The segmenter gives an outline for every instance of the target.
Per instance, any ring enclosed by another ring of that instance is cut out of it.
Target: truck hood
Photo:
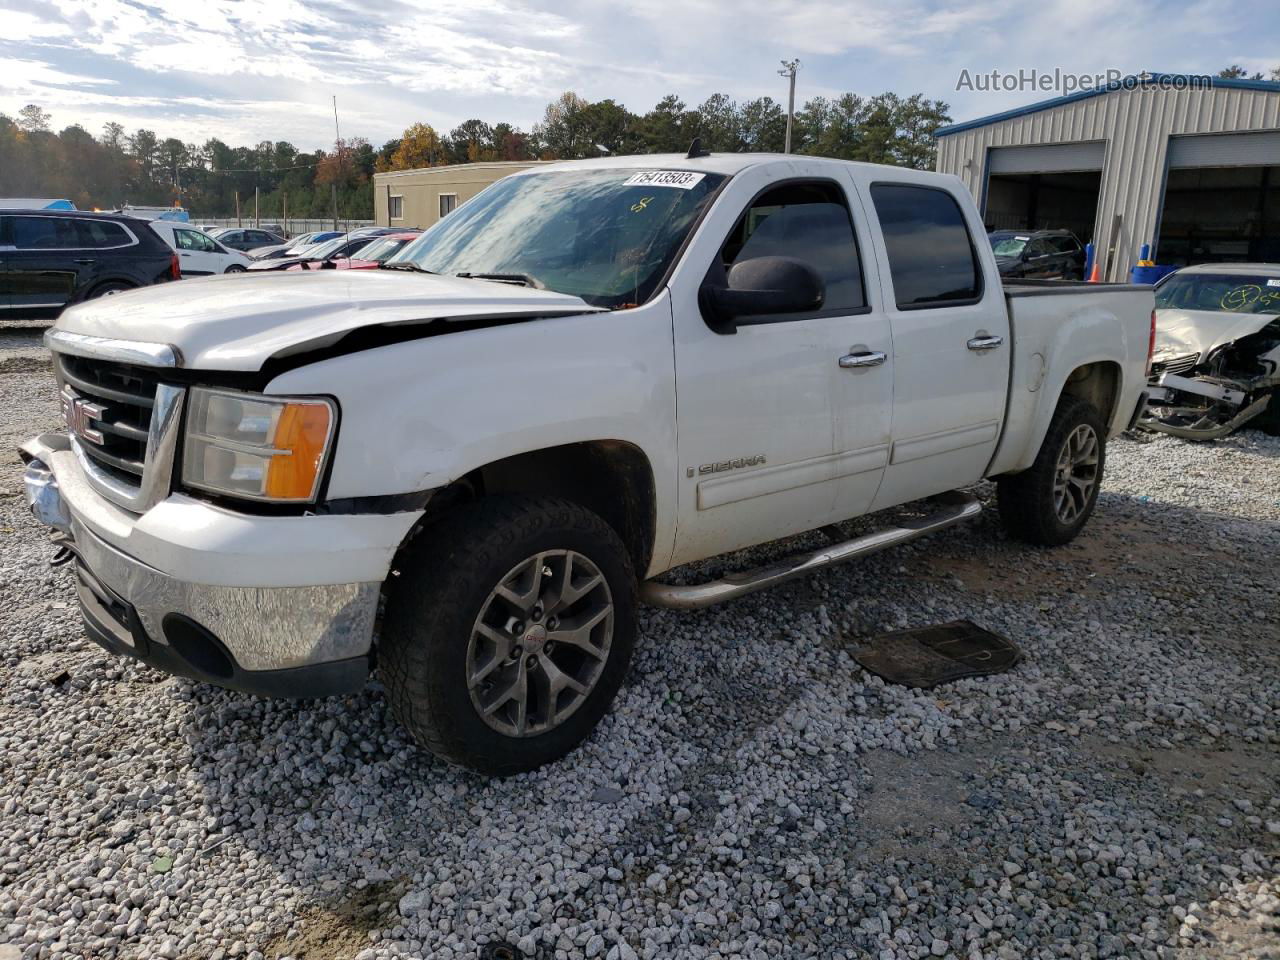
[[[1160,309],[1156,311],[1156,338],[1153,360],[1160,361],[1197,354],[1201,357],[1214,348],[1257,332],[1277,320],[1276,314],[1251,314],[1222,311],[1204,311]]]
[[[165,283],[91,300],[64,311],[54,329],[97,337],[170,345],[178,349],[184,369],[258,372],[266,361],[329,346],[360,328],[406,325],[426,325],[432,321],[518,320],[602,311],[577,297],[500,282],[440,276],[394,270],[326,271],[233,274]]]

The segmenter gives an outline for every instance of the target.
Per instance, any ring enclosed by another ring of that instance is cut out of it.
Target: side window
[[[804,182],[784,185],[768,191],[755,200],[734,227],[720,252],[720,260],[726,271],[736,263],[759,257],[786,256],[798,259],[813,267],[823,279],[826,293],[822,313],[847,313],[865,308],[867,304],[859,255],[851,218],[843,192],[837,184],[824,182]]]
[[[871,187],[871,194],[884,237],[897,307],[901,310],[962,304],[976,301],[981,295],[981,281],[977,257],[959,205],[948,192],[934,188],[902,184],[876,184]]]
[[[439,216],[443,218],[453,211],[458,206],[458,198],[456,194],[442,194],[439,195]]]
[[[107,248],[128,246],[132,241],[127,232],[120,224],[108,221],[96,220],[76,220],[75,225],[79,246],[94,248]]]
[[[207,252],[219,252],[218,248],[213,239],[201,232],[197,231],[190,231],[192,234],[193,242],[198,249]]]
[[[1028,246],[1026,253],[1026,258],[1031,259],[1047,255],[1052,252],[1047,240],[1040,239],[1032,241]]]
[[[1057,252],[1070,254],[1075,253],[1080,249],[1078,243],[1073,237],[1066,236],[1056,238],[1052,241]]]
[[[13,244],[19,250],[27,249],[36,250],[71,249],[80,246],[73,220],[68,218],[18,216],[13,218]]]
[[[203,249],[199,243],[194,231],[182,229],[175,229],[174,232],[176,245],[179,249],[188,250],[198,250]]]
[[[394,219],[403,219],[403,197],[394,195],[389,197],[389,218]]]

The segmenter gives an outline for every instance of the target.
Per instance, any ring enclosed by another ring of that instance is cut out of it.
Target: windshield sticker
[[[1280,279],[1268,279],[1266,283],[1268,287],[1280,287]]]
[[[1031,238],[1028,236],[1022,236],[1020,235],[1015,237],[1016,240],[1023,241],[1029,241]]]
[[[685,189],[691,189],[704,179],[705,174],[682,171],[663,171],[645,171],[634,174],[625,181],[624,185],[658,186]]]
[[[1220,301],[1220,306],[1222,310],[1230,312],[1256,312],[1249,309],[1254,306],[1269,307],[1280,304],[1280,292],[1264,292],[1262,288],[1255,284],[1245,284],[1235,287],[1224,294]],[[1268,281],[1269,288],[1273,281]]]
[[[643,197],[637,202],[631,205],[630,209],[632,213],[640,213],[653,201],[654,197],[650,196]]]

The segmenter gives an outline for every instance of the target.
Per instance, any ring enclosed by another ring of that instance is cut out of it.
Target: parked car
[[[402,230],[398,233],[389,233],[376,239],[361,251],[357,251],[356,255],[345,260],[338,260],[334,265],[340,270],[370,270],[378,268],[422,235],[421,230]]]
[[[223,245],[230,248],[247,252],[256,248],[285,243],[284,238],[260,229],[231,227],[222,229],[212,235]]]
[[[106,649],[202,681],[258,693],[312,697],[360,690],[375,663],[391,707],[419,743],[450,761],[498,775],[531,769],[564,755],[592,732],[623,682],[637,632],[637,599],[679,610],[706,606],[965,521],[982,509],[965,487],[990,477],[1009,532],[1033,544],[1064,544],[1079,535],[1098,500],[1107,440],[1133,423],[1145,389],[1154,300],[1147,286],[1002,282],[972,196],[955,176],[795,155],[627,156],[550,165],[507,176],[430,228],[391,269],[282,275],[260,286],[222,277],[69,310],[46,338],[64,386],[71,433],[45,434],[24,444],[26,495],[40,520],[64,532],[88,634]],[[656,579],[675,567],[932,496],[873,533],[705,583]],[[99,430],[119,417],[138,425],[145,440]],[[123,401],[103,391],[128,382]]]
[[[179,257],[152,230],[149,221],[115,215],[52,210],[0,212],[0,317],[48,318],[58,316],[66,306],[102,296],[179,278]]]
[[[1063,230],[1018,231],[1001,230],[992,232],[989,237],[1001,276],[1007,278],[1082,280],[1086,256],[1083,247],[1073,233]]]
[[[185,224],[169,221],[157,220],[151,222],[151,228],[179,255],[181,276],[185,277],[226,273],[243,272],[251,261],[250,257],[241,251],[228,249],[215,238]]]
[[[281,270],[293,268],[302,269],[318,269],[330,266],[338,259],[348,258],[375,240],[374,236],[351,237],[347,234],[322,243],[307,247],[278,258],[256,260],[249,266],[250,271],[260,271]]]
[[[249,255],[255,259],[276,259],[299,252],[304,249],[344,235],[338,231],[320,231],[300,235],[286,242],[250,250]]]
[[[1155,289],[1156,325],[1149,406],[1141,426],[1192,440],[1217,439],[1249,424],[1274,433],[1280,432],[1280,404],[1276,401],[1280,382],[1280,264],[1252,263],[1214,263],[1183,268],[1161,280]]]

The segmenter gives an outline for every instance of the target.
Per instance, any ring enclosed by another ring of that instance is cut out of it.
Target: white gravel
[[[595,738],[562,763],[531,775],[491,782],[446,767],[411,746],[385,712],[382,691],[304,704],[258,700],[177,679],[104,655],[81,635],[68,572],[49,570],[43,532],[24,513],[15,458],[0,467],[0,938],[0,958],[475,958],[496,942],[537,958],[800,957],[849,958],[1274,957],[1280,940],[1280,682],[1275,568],[1280,542],[1280,440],[1249,431],[1213,445],[1122,439],[1110,445],[1106,489],[1086,536],[1066,549],[1034,550],[1005,540],[991,510],[975,525],[702,614],[645,611],[632,677]],[[1012,673],[923,692],[888,686],[858,669],[848,647],[870,633],[962,617],[1006,634],[1024,646],[1026,661]],[[0,347],[0,446],[56,425],[57,409],[47,368],[28,365]]]

